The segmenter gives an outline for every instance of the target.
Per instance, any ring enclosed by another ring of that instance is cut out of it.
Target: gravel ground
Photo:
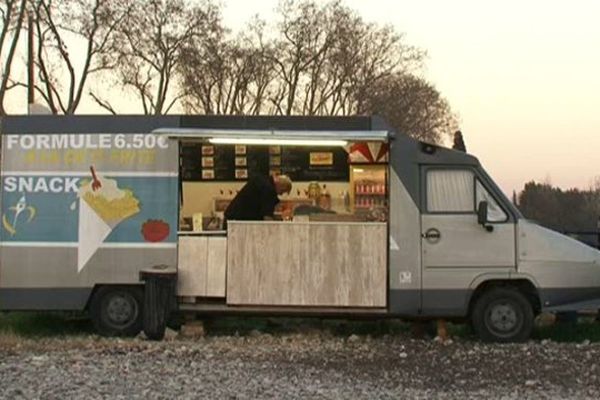
[[[443,343],[428,339],[414,339],[406,335],[375,337],[353,335],[342,337],[319,333],[271,335],[253,332],[247,336],[211,336],[194,340],[173,338],[162,342],[151,342],[140,339],[101,339],[95,336],[37,340],[6,337],[0,338],[0,397],[14,399],[116,398],[129,399],[212,398],[216,399],[299,398],[323,399],[358,398],[394,399],[403,398],[491,398],[506,399],[529,398],[600,398],[600,343],[558,343],[547,341],[505,345],[490,345],[467,339],[456,339]]]

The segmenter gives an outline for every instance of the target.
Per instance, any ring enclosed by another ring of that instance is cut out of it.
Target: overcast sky
[[[600,175],[600,1],[590,0],[565,1],[561,0],[505,0],[496,2],[469,0],[411,0],[345,0],[345,4],[357,10],[366,20],[392,24],[399,32],[404,32],[408,43],[420,47],[428,52],[425,75],[449,101],[455,112],[459,114],[468,151],[476,155],[505,191],[520,190],[528,180],[548,181],[563,188],[575,187],[588,188],[594,176]],[[226,21],[229,26],[240,27],[255,13],[271,19],[278,0],[224,0]]]

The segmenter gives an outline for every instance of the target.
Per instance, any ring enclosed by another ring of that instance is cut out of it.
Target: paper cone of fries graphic
[[[113,229],[121,222],[139,212],[139,202],[130,190],[118,188],[116,180],[102,177],[96,174],[95,170],[91,166],[92,179],[83,181],[79,189],[79,232],[78,255],[78,273],[82,270]]]

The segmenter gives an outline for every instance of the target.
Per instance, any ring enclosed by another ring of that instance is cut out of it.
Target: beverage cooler
[[[387,207],[387,187],[386,164],[380,164],[360,165],[350,165],[350,188],[352,209],[354,213],[358,213],[381,207]]]

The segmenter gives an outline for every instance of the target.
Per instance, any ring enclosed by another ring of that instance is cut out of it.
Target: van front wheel
[[[526,297],[515,288],[505,287],[497,287],[489,290],[482,294],[476,301],[472,310],[471,319],[473,327],[478,336],[484,341],[489,342],[521,342],[525,341],[530,337],[533,327],[534,316],[532,306]]]
[[[143,316],[143,293],[142,289],[138,287],[105,286],[98,289],[93,296],[90,305],[90,312],[93,324],[96,330],[100,335],[107,336],[135,336],[142,330]]]

